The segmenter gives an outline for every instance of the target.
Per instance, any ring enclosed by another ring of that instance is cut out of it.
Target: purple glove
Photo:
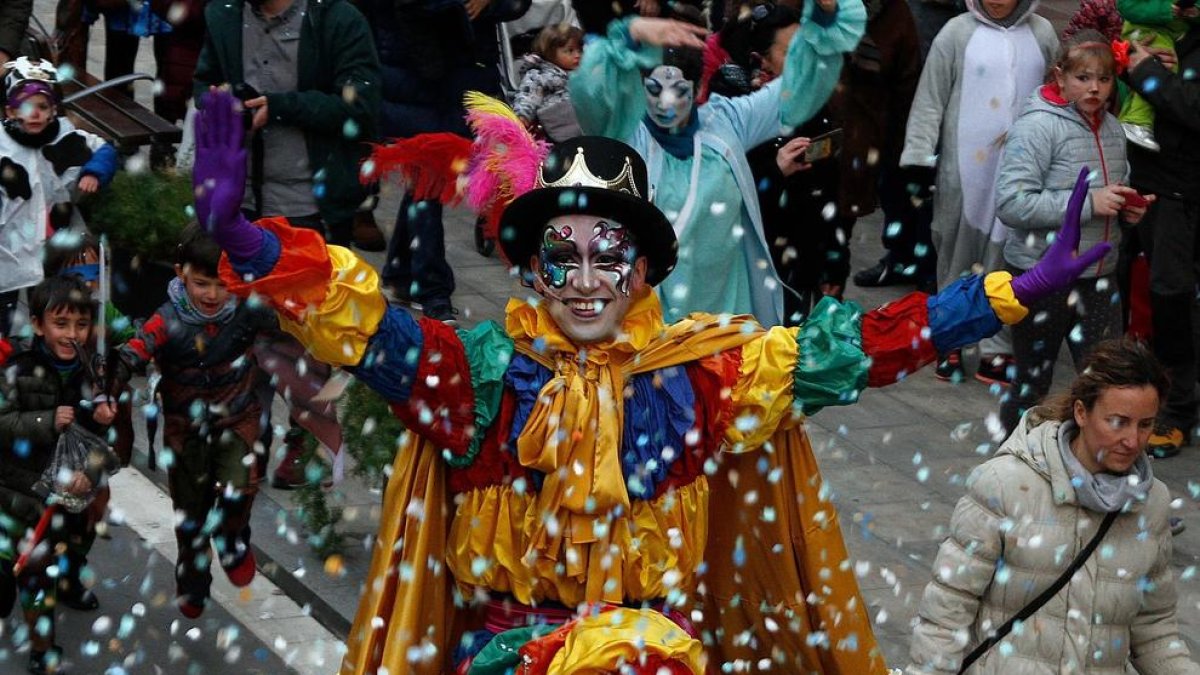
[[[234,262],[244,262],[254,259],[262,248],[264,236],[262,230],[246,220],[241,211],[246,179],[246,152],[244,146],[244,129],[240,112],[240,103],[226,91],[210,91],[202,96],[203,107],[197,111],[195,122],[196,152],[193,171],[196,213],[199,222]]]
[[[1025,307],[1052,294],[1069,288],[1082,273],[1101,259],[1111,250],[1111,244],[1107,242],[1098,243],[1086,252],[1076,257],[1076,250],[1080,241],[1080,217],[1089,188],[1089,169],[1085,166],[1080,173],[1073,190],[1062,226],[1057,233],[1054,241],[1038,263],[1031,269],[1012,279],[1011,286],[1016,299]]]

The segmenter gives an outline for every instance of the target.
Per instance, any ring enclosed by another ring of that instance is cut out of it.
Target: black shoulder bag
[[[1025,621],[1062,590],[1076,571],[1087,561],[1121,512],[1117,511],[1106,514],[1094,536],[1072,561],[1066,570],[1044,591],[1007,621],[989,637],[979,644],[964,660],[962,665],[958,671],[958,675],[963,675],[967,669],[1010,633],[1018,621]]]

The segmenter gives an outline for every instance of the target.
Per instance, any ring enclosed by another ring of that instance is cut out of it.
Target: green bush
[[[113,245],[118,246],[133,254],[149,260],[173,261],[182,230],[194,219],[193,206],[193,190],[190,174],[167,171],[118,172],[111,184],[87,204],[85,216],[90,229],[99,234],[106,234]]]
[[[357,463],[353,472],[374,486],[382,487],[387,479],[386,471],[392,464],[398,450],[399,437],[404,433],[404,427],[394,415],[385,399],[358,380],[354,380],[346,389],[342,426],[348,451]]]
[[[346,390],[342,404],[341,424],[347,450],[355,462],[353,473],[374,486],[382,488],[387,478],[387,470],[393,462],[404,427],[394,416],[386,400],[358,380],[353,380]],[[331,475],[330,468],[317,457],[315,439],[309,436],[305,456],[307,484],[297,490],[293,501],[299,508],[299,517],[308,534],[307,541],[312,550],[321,558],[340,553],[345,545],[344,536],[337,528],[343,517],[343,509],[328,504],[329,494],[320,484]]]

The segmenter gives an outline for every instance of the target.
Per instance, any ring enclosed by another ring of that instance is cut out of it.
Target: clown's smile
[[[570,309],[573,314],[581,319],[585,320],[597,318],[609,304],[611,300],[597,298],[585,299],[574,298],[563,300]]]

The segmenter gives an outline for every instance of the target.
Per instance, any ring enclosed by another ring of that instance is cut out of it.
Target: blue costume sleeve
[[[262,229],[263,235],[262,246],[254,257],[248,260],[238,262],[230,258],[230,262],[234,270],[240,275],[258,279],[265,276],[274,268],[280,257],[282,251],[280,239],[270,230]]]
[[[114,177],[118,167],[118,153],[111,144],[105,143],[93,152],[91,159],[82,166],[81,176],[91,175],[95,176],[102,186],[108,185]]]
[[[422,334],[418,322],[406,312],[393,307],[388,307],[375,333],[370,337],[364,358],[359,365],[346,369],[390,402],[401,403],[408,400],[417,371],[423,343]]]
[[[944,354],[952,350],[974,343],[999,331],[1002,323],[993,309],[984,287],[984,277],[975,275],[960,279],[935,295],[929,296],[927,306],[930,338],[938,352]]]
[[[755,147],[781,134],[785,127],[795,127],[808,120],[824,106],[838,82],[845,53],[856,48],[865,28],[865,11],[860,0],[841,0],[837,10],[827,14],[812,2],[806,3],[806,17],[789,43],[784,74],[750,95],[731,98],[714,95],[705,107],[707,115],[724,118],[745,148]]]

